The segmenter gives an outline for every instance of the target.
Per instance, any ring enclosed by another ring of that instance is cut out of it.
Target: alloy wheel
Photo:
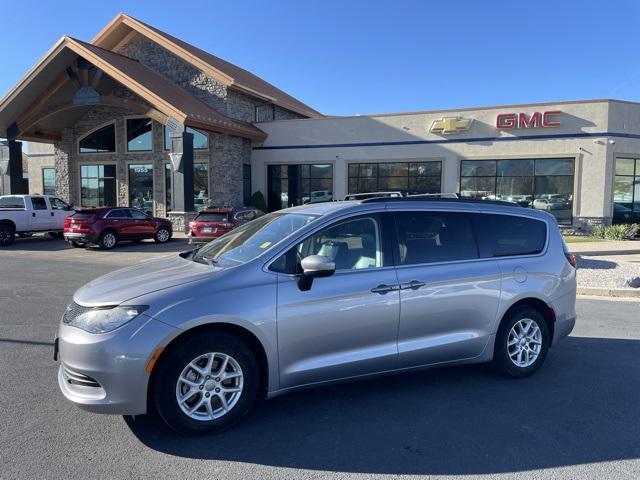
[[[201,355],[192,360],[182,371],[178,379],[176,387],[176,400],[183,413],[193,420],[208,421],[217,419],[225,415],[232,410],[239,400],[243,391],[244,379],[242,370],[238,362],[232,357],[223,353],[214,352]]]
[[[521,368],[525,368],[531,366],[538,358],[542,349],[542,332],[538,324],[533,319],[525,318],[518,321],[511,329],[507,338],[507,349],[510,360],[517,366]]]
[[[164,243],[168,241],[170,235],[168,230],[163,228],[164,229],[160,229],[157,233],[157,238],[159,242]]]
[[[106,248],[111,248],[115,246],[116,242],[116,238],[114,234],[110,233],[106,233],[103,238],[102,242]]]

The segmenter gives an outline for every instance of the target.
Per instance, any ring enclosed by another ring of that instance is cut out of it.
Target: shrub
[[[615,224],[617,225],[605,226],[597,226],[592,229],[592,236],[603,239],[610,240],[627,240],[632,239],[637,235],[640,230],[640,224]]]
[[[251,205],[261,211],[266,213],[267,211],[267,207],[265,199],[261,191],[255,191],[251,197]]]

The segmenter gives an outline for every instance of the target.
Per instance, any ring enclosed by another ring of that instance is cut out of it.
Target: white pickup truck
[[[57,197],[46,195],[6,195],[0,197],[0,247],[11,245],[15,241],[15,236],[26,237],[38,232],[48,232],[54,236],[62,237],[65,219],[74,211],[72,206]]]

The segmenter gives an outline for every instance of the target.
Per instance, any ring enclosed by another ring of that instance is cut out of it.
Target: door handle
[[[32,217],[36,217],[36,213],[34,212],[32,212]]]
[[[412,290],[416,290],[426,285],[426,283],[421,281],[415,280],[413,280],[408,283],[401,286],[402,291],[403,290],[412,289]]]
[[[52,216],[54,216],[54,212],[52,210],[51,215]]]
[[[397,287],[398,286],[392,285],[381,284],[376,287],[372,288],[371,291],[373,293],[385,294],[392,291],[396,290],[399,288]]]

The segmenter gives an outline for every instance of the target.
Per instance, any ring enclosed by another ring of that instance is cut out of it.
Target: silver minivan
[[[421,368],[485,362],[491,362],[504,376],[528,377],[543,364],[549,348],[572,331],[575,323],[576,278],[575,259],[568,252],[552,214],[501,202],[442,199],[375,198],[366,200],[324,203],[286,209],[260,217],[194,251],[153,260],[107,274],[78,289],[63,315],[55,344],[60,361],[58,380],[62,394],[80,407],[93,412],[136,415],[154,411],[172,428],[183,433],[214,431],[228,426],[247,413],[258,397],[271,397],[299,388]]]

